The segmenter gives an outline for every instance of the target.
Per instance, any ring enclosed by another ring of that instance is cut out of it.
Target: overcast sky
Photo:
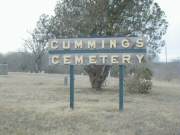
[[[57,0],[0,0],[0,20],[1,18],[0,25],[0,53],[5,53],[13,51],[21,50],[23,45],[23,39],[24,39],[28,36],[27,31],[31,32],[35,26],[38,19],[41,14],[45,13],[51,15],[53,14],[53,10],[55,6]],[[173,59],[179,57],[180,59],[180,45],[179,47],[180,41],[180,9],[179,4],[180,6],[180,1],[178,0],[156,0],[159,4],[160,6],[165,12],[167,16],[167,19],[169,23],[169,27],[166,35],[165,36],[168,52],[168,60]],[[165,60],[165,56],[164,49],[163,47],[161,55],[160,53],[160,58],[163,62]]]

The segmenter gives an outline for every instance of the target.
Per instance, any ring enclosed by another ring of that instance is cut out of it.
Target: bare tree
[[[35,35],[34,39],[29,39],[25,40],[25,42],[24,47],[31,52],[32,52],[34,60],[35,66],[35,72],[40,72],[42,69],[41,64],[42,66],[42,57],[44,56],[46,48],[46,43],[40,42]]]
[[[41,14],[39,21],[38,20],[36,29],[34,29],[33,33],[30,33],[30,38],[25,40],[25,42],[24,46],[26,50],[31,52],[32,53],[34,57],[34,62],[35,64],[34,69],[35,67],[35,72],[40,72],[42,69],[42,59],[46,52],[46,45],[48,41],[49,37],[49,20],[50,20],[48,15],[43,14],[42,16]]]

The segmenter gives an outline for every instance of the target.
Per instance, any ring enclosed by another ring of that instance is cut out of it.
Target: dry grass
[[[11,73],[7,76],[0,76],[0,135],[180,135],[180,84],[173,82],[166,82],[154,81],[154,85],[152,93],[145,95],[131,95],[126,93],[125,102],[125,112],[118,112],[118,80],[113,78],[109,81],[113,82],[103,91],[97,91],[90,89],[90,85],[87,76],[76,76],[75,110],[71,111],[69,108],[69,91],[68,87],[63,86],[63,79],[64,75],[33,74],[24,73]]]

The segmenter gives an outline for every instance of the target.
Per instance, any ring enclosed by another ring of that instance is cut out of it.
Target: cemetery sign
[[[146,45],[145,40],[141,37],[98,37],[95,38],[80,38],[58,39],[53,39],[49,40],[49,63],[52,64],[59,65],[57,64],[64,65],[71,65],[69,66],[70,76],[70,108],[73,109],[74,107],[74,65],[87,65],[91,64],[102,65],[119,65],[119,110],[123,112],[124,104],[124,78],[125,68],[124,63],[133,64],[142,63],[144,59],[146,51]]]
[[[126,63],[141,63],[144,59],[146,51],[146,47],[144,39],[140,37],[104,37],[100,38],[81,38],[59,39],[53,39],[49,40],[49,63],[52,64],[57,64],[64,65],[62,64],[77,65],[86,65],[90,64],[103,65],[114,65],[114,64],[118,65]]]

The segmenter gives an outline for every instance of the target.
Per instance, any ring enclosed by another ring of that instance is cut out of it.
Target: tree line
[[[35,58],[33,54],[29,52],[25,51],[19,51],[15,52],[11,52],[6,54],[0,54],[0,64],[8,64],[8,71],[11,72],[22,72],[37,73],[37,70],[35,64]],[[41,65],[40,66],[41,70],[38,72],[51,73],[55,73],[66,74],[70,71],[68,71],[68,67],[67,65],[55,66],[50,66],[49,64],[47,51],[42,57],[41,61]],[[76,71],[74,71],[78,74],[85,74],[85,72],[83,70],[83,66],[76,66]]]

